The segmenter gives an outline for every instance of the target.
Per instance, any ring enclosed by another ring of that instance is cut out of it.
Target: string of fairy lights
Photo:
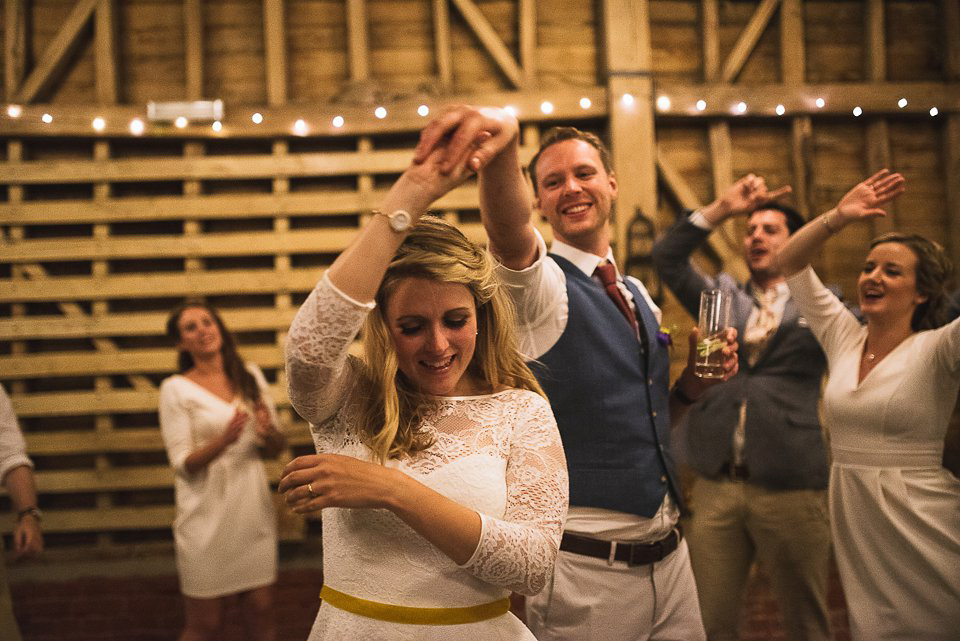
[[[655,100],[656,110],[664,115],[692,112],[706,112],[709,105],[705,99],[697,99],[691,108],[676,108],[669,95],[661,94]],[[729,104],[728,111],[733,116],[754,115],[770,115],[769,105],[753,109],[742,99]],[[306,118],[296,118],[289,130],[293,135],[302,137],[325,129],[322,125],[313,124]],[[133,117],[128,124],[129,133],[135,136],[143,135],[156,123],[149,123],[141,117]],[[344,115],[338,114],[329,117],[327,131],[343,129],[348,123]],[[24,107],[17,104],[9,104],[6,108],[7,117],[18,120],[24,116]],[[623,109],[634,109],[638,98],[628,92],[618,98]],[[90,126],[94,132],[104,132],[108,124],[104,117],[97,115],[91,121]],[[554,102],[544,99],[539,105],[539,111],[547,117],[557,110]],[[385,105],[374,107],[372,114],[377,120],[386,120],[391,114]],[[178,129],[185,129],[192,124],[186,116],[179,116],[171,123]],[[255,110],[248,116],[254,125],[262,125],[265,121],[264,113]],[[426,118],[431,112],[431,106],[421,103],[414,111],[419,117]],[[50,126],[55,120],[53,109],[42,113],[39,121]],[[772,108],[772,113],[778,116],[787,116],[788,108],[780,102]],[[208,124],[213,132],[219,134],[225,130],[222,120],[215,120]],[[502,107],[519,119],[524,115],[517,106],[508,104]],[[579,107],[584,110],[590,109],[594,101],[585,96],[579,99]],[[813,105],[818,109],[824,109],[828,103],[822,96],[813,100]],[[854,106],[851,111],[852,117],[859,118],[866,112],[861,106]],[[899,109],[905,109],[909,103],[907,97],[901,97],[896,104]],[[940,113],[938,106],[929,106],[928,112],[930,117],[937,117]],[[166,122],[160,125],[166,129]],[[536,117],[527,115],[532,119]]]

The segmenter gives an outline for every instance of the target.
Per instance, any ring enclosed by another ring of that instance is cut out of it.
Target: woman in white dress
[[[277,428],[278,420],[263,374],[257,366],[242,362],[231,336],[214,308],[196,301],[175,309],[168,318],[167,333],[177,344],[179,373],[164,380],[160,389],[159,411],[161,431],[169,460],[174,469],[176,514],[173,526],[179,581],[185,604],[185,625],[179,641],[196,641],[217,639],[227,596],[240,594],[244,622],[251,639],[273,641],[276,635],[271,596],[277,573],[277,537],[275,513],[261,455],[275,457],[285,445],[285,437]]]
[[[888,233],[873,240],[858,280],[859,303],[867,324],[862,325],[819,280],[808,264],[830,236],[848,225],[885,214],[879,207],[904,191],[904,177],[883,170],[850,190],[835,207],[798,231],[780,251],[779,260],[792,294],[828,356],[829,378],[823,397],[824,424],[830,435],[832,462],[829,490],[831,523],[839,570],[848,606],[852,637],[856,640],[956,641],[960,636],[960,481],[942,466],[944,439],[960,386],[960,320],[941,327],[940,316],[951,266],[941,246],[917,235]]]
[[[346,638],[389,640],[534,640],[532,634],[509,611],[509,592],[536,594],[552,574],[568,500],[567,471],[560,438],[549,404],[516,348],[513,310],[494,273],[493,257],[453,227],[434,217],[420,218],[430,204],[468,176],[463,166],[441,173],[442,148],[404,171],[353,243],[333,263],[298,312],[288,335],[287,366],[291,402],[310,423],[318,454],[296,458],[285,469],[279,488],[296,513],[323,511],[324,582],[321,606],[309,639],[339,641]],[[363,325],[365,359],[349,355],[349,347]]]

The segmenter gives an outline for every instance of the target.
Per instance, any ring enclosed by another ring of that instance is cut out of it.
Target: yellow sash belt
[[[319,596],[330,605],[339,609],[369,618],[396,623],[426,625],[449,625],[471,623],[487,620],[508,613],[510,606],[509,598],[467,607],[441,608],[427,608],[403,606],[381,603],[358,598],[338,591],[324,585]]]

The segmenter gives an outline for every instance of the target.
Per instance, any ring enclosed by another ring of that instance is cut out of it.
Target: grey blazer
[[[791,298],[786,305],[781,324],[754,365],[749,366],[742,341],[738,374],[731,380],[713,387],[690,410],[687,416],[687,446],[689,463],[700,475],[718,479],[724,466],[732,461],[732,434],[738,422],[741,403],[748,402],[745,429],[744,462],[749,470],[748,482],[774,489],[825,489],[828,477],[825,446],[817,411],[821,379],[826,369],[826,359],[819,345],[800,314],[796,304]],[[731,319],[741,338],[754,304],[749,283],[742,287],[728,274],[721,272],[715,280],[695,271],[689,260],[691,253],[705,241],[710,232],[689,223],[686,213],[653,247],[653,261],[661,278],[691,315],[697,317],[701,289],[720,288],[732,294]]]

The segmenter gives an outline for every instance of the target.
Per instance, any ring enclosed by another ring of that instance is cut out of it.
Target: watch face
[[[398,209],[389,216],[390,225],[393,230],[399,232],[407,231],[411,225],[411,216],[406,210]]]

